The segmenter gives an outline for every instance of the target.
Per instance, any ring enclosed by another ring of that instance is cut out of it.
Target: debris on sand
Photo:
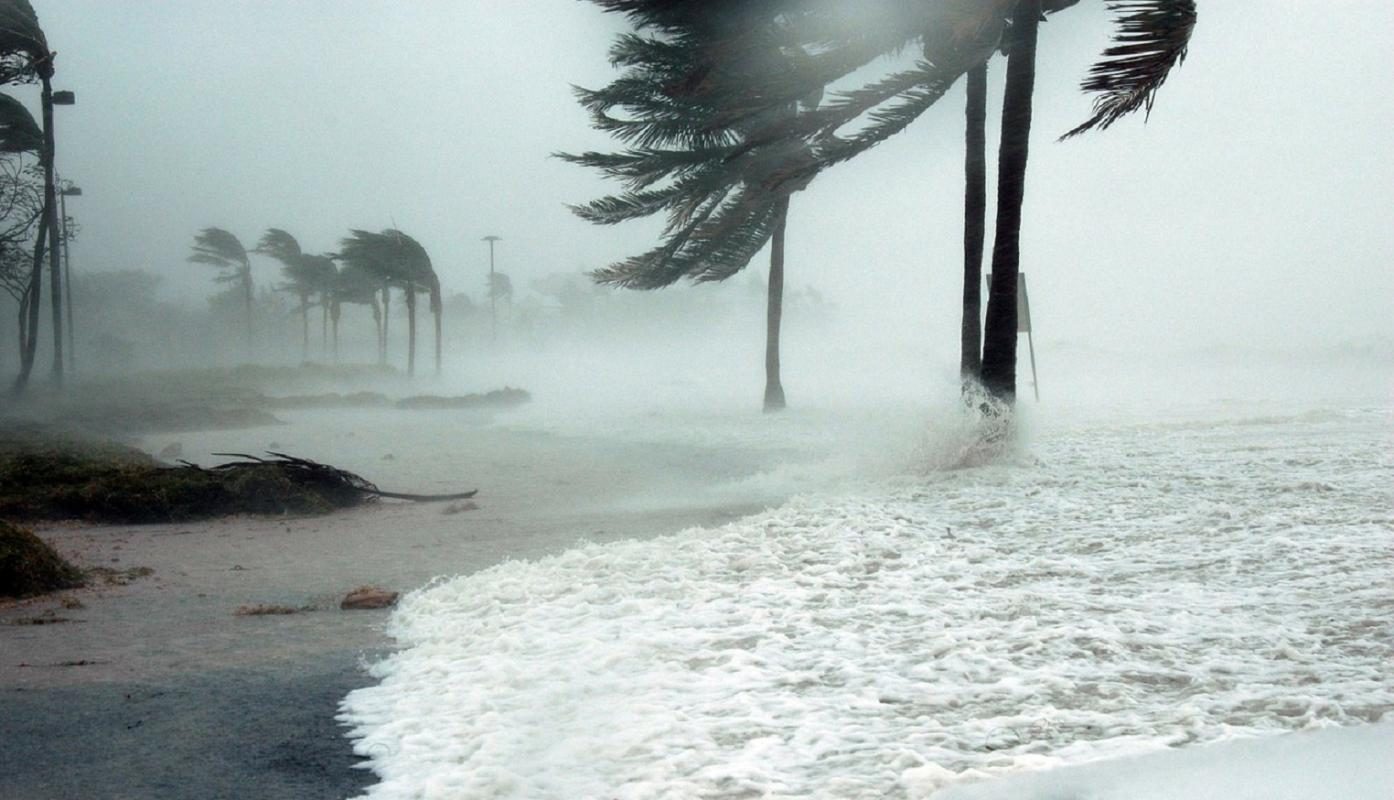
[[[465,502],[452,503],[446,506],[442,510],[442,514],[449,515],[476,510],[480,509],[478,505],[471,501],[463,501]]]
[[[31,532],[0,519],[0,597],[20,598],[83,585],[83,573],[64,559],[50,546]]]
[[[315,609],[309,606],[297,607],[273,604],[240,605],[234,612],[234,616],[270,616],[291,615]]]
[[[80,519],[99,522],[146,523],[200,519],[237,514],[322,514],[385,497],[416,501],[465,499],[474,492],[441,495],[419,495],[385,492],[359,475],[310,460],[270,451],[265,458],[241,454],[215,454],[239,459],[207,469],[186,461],[171,467],[138,450],[111,442],[34,436],[0,441],[0,516],[18,519]]]
[[[340,609],[349,610],[381,609],[395,605],[399,597],[399,593],[375,586],[368,586],[364,585],[351,591],[343,598],[340,604]]]

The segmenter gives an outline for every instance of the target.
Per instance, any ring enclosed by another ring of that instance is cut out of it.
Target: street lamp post
[[[495,242],[503,240],[497,235],[487,235],[482,240],[489,243],[490,263],[490,269],[488,286],[491,309],[491,334],[493,342],[497,342],[497,332],[495,268]]]
[[[72,283],[70,265],[70,235],[66,210],[66,198],[70,196],[76,197],[83,196],[82,188],[70,184],[60,189],[58,193],[60,204],[61,231],[66,313],[67,341],[67,365],[69,374],[75,374],[76,370],[74,320],[72,297]]]
[[[51,276],[52,314],[54,337],[52,376],[55,385],[62,387],[64,370],[63,313],[63,278],[60,272],[60,260],[58,250],[60,243],[59,222],[55,217],[57,201],[57,181],[55,173],[55,140],[53,106],[70,106],[75,104],[75,92],[65,90],[53,91],[50,82],[52,65],[50,60],[47,72],[41,74],[42,86],[41,99],[42,103],[44,139],[45,205],[49,222],[48,237]]]

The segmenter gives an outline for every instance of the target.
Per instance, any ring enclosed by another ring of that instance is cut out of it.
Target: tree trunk
[[[1014,402],[1016,385],[1015,375],[1018,333],[1017,306],[1021,222],[1032,113],[1037,35],[1042,0],[1019,0],[1013,14],[1012,37],[1004,95],[999,167],[997,218],[992,264],[992,279],[986,316],[982,370],[983,384],[990,393],[1010,404]]]
[[[410,281],[405,284],[408,324],[408,349],[407,372],[409,378],[414,376],[416,340],[416,293],[414,284]]]
[[[390,297],[388,284],[384,283],[382,291],[382,316],[381,335],[379,349],[379,364],[385,366],[387,363],[387,348],[389,332],[390,310]]]
[[[246,329],[246,343],[248,364],[255,361],[254,352],[253,299],[253,288],[251,278],[250,264],[244,262],[241,272],[244,294],[244,305]]]
[[[20,370],[11,390],[16,394],[22,393],[27,386],[34,365],[39,327],[39,311],[42,289],[42,272],[49,221],[49,216],[46,210],[41,216],[37,235],[27,296],[27,333],[24,340],[24,349],[21,353],[21,363]]]
[[[371,308],[377,334],[377,340],[379,348],[379,364],[384,363],[382,356],[382,345],[384,334],[384,319],[375,293],[369,295]]]
[[[320,296],[322,308],[321,353],[322,358],[328,354],[329,317],[330,313],[328,294],[322,292]]]
[[[961,381],[965,392],[980,379],[982,366],[981,353],[981,301],[982,267],[985,233],[986,189],[986,134],[987,66],[986,62],[967,72],[967,90],[965,148],[964,258],[961,334]]]
[[[308,338],[309,334],[308,321],[309,295],[306,292],[300,294],[302,322],[302,363],[308,361]]]
[[[765,362],[766,382],[763,405],[764,412],[778,411],[787,407],[780,375],[780,334],[782,318],[782,303],[784,279],[785,238],[789,201],[787,195],[777,202],[776,211],[777,219],[771,242],[771,250],[767,297],[767,321]]]
[[[337,365],[340,359],[339,342],[339,325],[341,310],[341,305],[339,301],[335,300],[331,307],[332,352],[333,362]]]
[[[54,384],[61,387],[64,375],[62,280],[59,246],[60,242],[57,218],[57,203],[54,172],[55,144],[51,80],[48,74],[43,74],[41,80],[41,95],[43,130],[43,151],[42,156],[45,186],[44,191],[44,212],[48,222],[48,245],[51,303],[51,320],[53,328],[53,357],[51,378]]]

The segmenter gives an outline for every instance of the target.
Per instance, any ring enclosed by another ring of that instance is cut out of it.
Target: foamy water
[[[371,798],[922,798],[965,780],[1237,737],[1375,721],[1394,708],[1394,469],[1388,408],[1333,408],[1294,414],[1175,419],[1167,424],[1068,424],[1037,434],[1020,454],[985,467],[941,469],[957,457],[951,437],[936,436],[899,475],[863,477],[857,490],[803,497],[741,522],[652,540],[585,546],[542,561],[510,563],[409,594],[391,621],[402,650],[372,668],[380,683],[349,695],[342,710],[358,749],[381,778]]]

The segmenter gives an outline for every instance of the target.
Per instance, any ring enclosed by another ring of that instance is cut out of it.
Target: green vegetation
[[[82,572],[62,558],[48,545],[31,532],[0,519],[0,597],[19,598],[83,585]]]
[[[140,452],[111,442],[95,442],[30,433],[0,437],[0,517],[15,519],[71,519],[123,523],[148,523],[208,518],[242,513],[263,514],[321,514],[374,499],[377,488],[358,476],[320,464],[282,456],[261,460],[251,458],[207,469],[188,464],[171,468]]]

